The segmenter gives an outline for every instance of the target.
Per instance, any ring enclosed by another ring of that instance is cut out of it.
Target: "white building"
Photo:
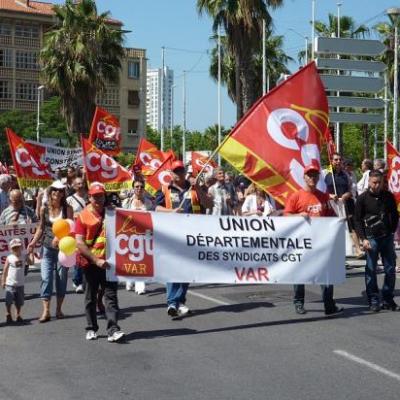
[[[146,103],[147,125],[160,132],[161,130],[161,109],[162,103],[161,99],[162,93],[161,87],[162,79],[162,68],[156,69],[147,69],[147,90]],[[164,71],[164,92],[163,90],[164,104],[164,130],[170,129],[172,118],[172,87],[174,83],[174,71],[165,66]]]

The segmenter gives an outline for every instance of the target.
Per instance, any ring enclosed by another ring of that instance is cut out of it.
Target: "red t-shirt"
[[[335,216],[334,212],[330,205],[329,200],[330,198],[328,193],[324,193],[318,190],[311,192],[303,190],[299,190],[291,195],[288,200],[285,206],[284,213],[285,215],[292,214],[299,214],[305,212],[311,217],[331,216]]]

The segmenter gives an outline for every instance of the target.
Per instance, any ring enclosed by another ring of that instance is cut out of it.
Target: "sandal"
[[[57,319],[63,319],[65,316],[61,311],[57,313],[56,316]]]
[[[39,322],[41,323],[45,323],[50,321],[51,320],[51,316],[49,315],[43,315],[39,318]]]

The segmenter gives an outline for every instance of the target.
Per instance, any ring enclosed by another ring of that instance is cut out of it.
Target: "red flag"
[[[90,131],[89,142],[94,144],[98,149],[109,155],[117,155],[120,153],[121,139],[121,133],[120,124],[118,118],[100,107],[96,107],[96,109]]]
[[[388,185],[390,192],[392,192],[395,198],[397,206],[398,211],[400,212],[400,154],[393,146],[389,141],[386,142],[388,171],[387,175]]]
[[[203,171],[207,176],[212,176],[215,168],[219,166],[218,165],[215,161],[211,160],[209,160],[209,157],[197,152],[192,151],[191,156],[192,173],[195,178],[198,175],[205,165],[205,167]]]
[[[166,160],[165,153],[158,149],[155,145],[143,138],[141,138],[138,149],[135,161],[131,168],[131,169],[135,170],[140,169],[143,175],[151,175],[160,167],[162,163]]]
[[[94,182],[100,182],[104,184],[106,191],[119,191],[123,189],[131,189],[132,177],[131,173],[124,168],[111,157],[97,148],[87,140],[81,137],[83,153],[83,158],[88,184],[89,185]]]
[[[305,167],[312,164],[320,168],[320,149],[329,120],[328,113],[328,105],[324,87],[319,76],[314,62],[313,61],[257,101],[245,116],[241,119],[220,148],[221,155],[237,169],[262,188],[271,194],[277,201],[284,204],[288,196],[304,186],[304,171]],[[325,190],[322,175],[317,188]]]
[[[330,162],[332,160],[333,154],[337,152],[335,142],[334,142],[331,130],[330,130],[328,126],[327,128],[324,135],[325,137],[327,147],[327,151],[329,160]]]
[[[40,160],[40,155],[36,153],[35,149],[31,144],[27,143],[10,129],[6,127],[6,132],[10,148],[12,158],[18,181],[20,188],[47,187],[52,183],[53,179],[51,173],[46,166]]]
[[[168,186],[172,181],[172,174],[171,170],[172,166],[172,158],[170,157],[164,161],[158,169],[152,175],[147,177],[146,182],[146,190],[154,196],[158,190],[160,190],[163,185]]]

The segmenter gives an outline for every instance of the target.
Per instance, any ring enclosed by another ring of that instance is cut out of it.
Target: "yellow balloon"
[[[63,252],[64,254],[68,256],[73,254],[76,250],[77,247],[75,238],[74,238],[70,236],[66,236],[62,238],[59,243],[59,250]]]

